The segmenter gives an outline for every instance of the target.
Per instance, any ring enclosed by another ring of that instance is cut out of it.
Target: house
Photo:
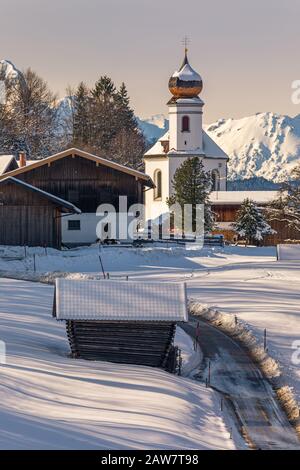
[[[0,180],[0,245],[11,245],[48,246],[59,249],[61,246],[61,223],[63,214],[80,214],[81,210],[71,203],[27,183],[15,177],[6,177]]]
[[[100,235],[95,231],[100,218],[96,213],[98,206],[102,204],[107,204],[114,207],[117,214],[119,210],[119,196],[127,197],[125,208],[125,212],[132,204],[143,203],[144,197],[144,188],[153,188],[153,183],[150,177],[141,172],[77,149],[73,148],[28,164],[24,158],[20,159],[21,166],[7,171],[0,176],[0,181],[8,177],[13,177],[52,196],[60,199],[79,209],[81,213],[74,211],[60,219],[62,243],[70,245],[75,244],[86,244],[96,242]],[[25,239],[29,229],[28,224],[30,219],[24,219],[22,223],[23,233],[19,238],[23,240],[25,244],[33,244],[32,239]],[[35,243],[41,244],[45,236],[37,236],[41,229],[40,224],[30,228],[36,232]],[[6,223],[10,224],[10,210],[5,211]],[[40,219],[46,219],[50,214],[40,212]],[[5,200],[6,185],[2,185],[2,196]],[[4,204],[11,204],[10,199]],[[104,232],[103,237],[107,236]]]
[[[87,281],[57,279],[54,296],[53,315],[58,321],[65,321],[72,356],[76,358],[161,367],[173,372],[176,365],[176,350],[173,346],[173,342],[177,323],[188,321],[185,283],[177,283],[115,281],[111,280],[95,281],[91,280]]]
[[[216,225],[214,233],[219,234],[223,234],[225,239],[230,242],[237,240],[237,235],[234,230],[233,225],[237,217],[237,213],[245,199],[249,199],[256,203],[257,206],[263,210],[273,201],[278,198],[278,191],[215,191],[210,194],[210,201],[212,205],[212,209],[216,217]],[[269,221],[270,225],[276,232],[275,234],[266,236],[264,240],[264,245],[268,245],[272,246],[290,240],[299,239],[299,232],[288,227],[286,223],[281,221]]]
[[[203,87],[202,77],[188,64],[187,49],[185,49],[184,61],[180,69],[173,74],[169,81],[169,90],[172,96],[167,104],[169,109],[169,131],[158,140],[144,155],[145,171],[154,181],[155,187],[146,192],[146,219],[154,220],[170,211],[166,201],[172,194],[172,180],[176,171],[187,158],[197,156],[202,160],[205,171],[211,171],[214,190],[226,190],[228,156],[208,135],[203,129],[202,120],[204,102],[199,96]]]

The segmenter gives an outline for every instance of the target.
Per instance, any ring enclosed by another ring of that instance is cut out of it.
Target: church
[[[203,86],[202,78],[190,65],[187,54],[186,48],[183,62],[179,70],[174,72],[169,81],[169,90],[172,96],[168,102],[169,124],[169,131],[158,140],[144,155],[145,167],[145,172],[154,182],[155,188],[145,192],[146,214],[146,220],[153,220],[168,212],[167,198],[172,195],[172,180],[175,172],[187,158],[198,156],[202,160],[205,170],[211,172],[213,184],[213,191],[226,191],[227,184],[227,166],[228,156],[208,135],[203,129],[202,120],[204,103],[200,96]]]

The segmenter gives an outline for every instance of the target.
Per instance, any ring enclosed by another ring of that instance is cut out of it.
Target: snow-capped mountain
[[[266,112],[239,119],[222,119],[204,127],[206,131],[215,142],[229,155],[228,170],[228,176],[230,180],[258,178],[276,182],[280,182],[287,179],[291,170],[300,160],[300,115],[293,118],[289,116]],[[146,138],[152,141],[160,137],[168,127],[168,121],[164,119],[164,129],[156,124],[155,119],[151,118],[141,121],[140,127],[147,126]]]
[[[230,158],[228,164],[229,177],[231,180],[236,179],[246,179],[254,177],[263,177],[270,181],[277,182],[286,180],[289,176],[291,170],[300,160],[300,116],[292,117],[267,112],[258,114],[240,119],[234,119],[220,120],[206,127],[206,130],[209,134],[226,152]]]
[[[136,118],[140,129],[141,129],[149,143],[152,143],[161,137],[168,129],[169,124],[168,121],[163,114],[157,114],[145,119]]]
[[[8,60],[0,60],[0,81],[4,81],[6,85],[10,84],[14,85],[18,83],[19,83],[23,86],[27,86],[23,75],[21,71],[17,69],[13,63]]]

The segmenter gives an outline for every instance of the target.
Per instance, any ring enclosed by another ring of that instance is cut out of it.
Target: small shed
[[[172,354],[174,355],[173,343],[177,322],[187,322],[188,317],[187,312],[186,290],[185,283],[143,282],[104,280],[100,281],[89,280],[85,281],[75,280],[57,279],[54,296],[53,315],[58,320],[65,320],[72,356],[76,358],[160,367],[174,371]]]
[[[0,245],[16,245],[39,246],[46,246],[61,249],[61,220],[62,214],[68,214],[81,213],[80,209],[73,204],[56,196],[29,184],[14,177],[6,177],[0,181]]]

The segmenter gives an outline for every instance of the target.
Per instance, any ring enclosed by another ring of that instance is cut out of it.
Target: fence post
[[[264,351],[266,351],[267,347],[267,330],[265,327],[264,332]]]

